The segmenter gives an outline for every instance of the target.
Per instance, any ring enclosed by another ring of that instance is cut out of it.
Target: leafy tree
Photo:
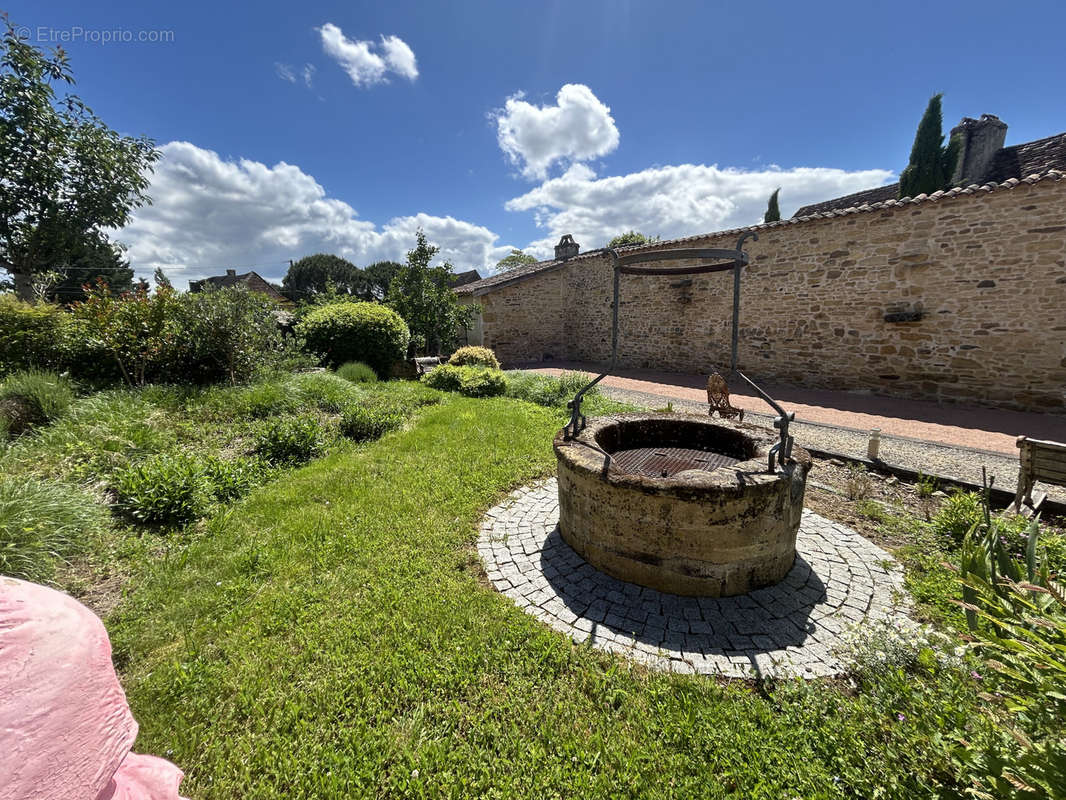
[[[929,194],[949,187],[960,147],[958,141],[953,138],[945,148],[943,144],[941,94],[931,97],[917,129],[908,165],[901,173],[899,183],[899,197],[914,197],[920,194]]]
[[[646,236],[642,233],[631,230],[612,238],[605,247],[614,248],[633,245],[650,244],[659,241],[659,236],[652,237]]]
[[[105,268],[104,274],[122,275],[104,230],[125,226],[133,209],[150,201],[146,193],[152,166],[161,155],[150,139],[122,136],[109,128],[74,94],[57,97],[53,83],[74,84],[67,56],[60,48],[48,53],[26,42],[5,14],[2,18],[5,28],[0,45],[0,266],[11,275],[17,296],[26,300],[32,296],[36,276],[56,271],[62,277],[52,285],[61,286],[69,278],[78,285],[94,278],[90,273],[77,274],[75,265],[86,259]]]
[[[772,193],[769,199],[767,210],[764,215],[764,223],[780,221],[781,217],[778,202],[780,187]]]
[[[394,261],[379,261],[366,266],[363,271],[373,299],[381,300],[386,297],[392,280],[403,265]]]
[[[102,237],[84,240],[74,245],[69,252],[62,255],[63,261],[53,262],[54,268],[60,277],[45,293],[48,299],[65,304],[85,299],[87,295],[84,287],[101,281],[106,284],[110,292],[117,295],[133,289],[133,273],[122,247]]]
[[[407,253],[407,262],[397,273],[390,285],[387,302],[406,321],[411,333],[411,347],[416,352],[420,350],[426,353],[438,354],[453,342],[461,329],[468,327],[476,310],[473,306],[459,306],[456,293],[450,288],[449,279],[452,268],[449,262],[433,267],[429,263],[440,249],[429,244],[420,228],[416,234],[416,247]]]
[[[518,249],[512,249],[510,254],[497,262],[496,267],[497,271],[506,271],[517,268],[524,265],[537,263],[537,258]]]
[[[319,253],[302,258],[291,265],[283,281],[283,291],[290,299],[297,301],[311,299],[314,295],[333,294],[341,297],[348,296],[363,300],[372,299],[370,285],[363,271],[347,260],[335,255]]]

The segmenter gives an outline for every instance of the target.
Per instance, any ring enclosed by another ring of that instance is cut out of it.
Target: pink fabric
[[[180,800],[177,791],[183,774],[175,766],[161,759],[128,753],[138,731],[112,664],[110,643],[104,625],[92,612],[65,594],[42,586],[0,576],[0,793],[5,798],[43,800]]]

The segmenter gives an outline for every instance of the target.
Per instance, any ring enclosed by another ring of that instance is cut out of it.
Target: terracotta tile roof
[[[936,192],[930,195],[921,194],[914,198],[891,199],[843,208],[836,208],[803,216],[795,216],[780,221],[718,231],[649,244],[618,248],[619,252],[631,250],[656,251],[702,240],[712,236],[738,235],[748,231],[760,232],[765,230],[812,221],[899,207],[949,200],[963,196],[1009,190],[1023,184],[1030,185],[1045,181],[1066,181],[1066,169],[1049,169],[1041,173],[1029,175],[1023,178],[1011,178],[1001,182],[992,182],[981,185],[976,184]],[[572,262],[599,256],[604,253],[606,249],[598,249],[583,253],[566,261],[550,260],[527,265],[491,276],[476,282],[464,285],[456,290],[458,294],[476,296],[501,287],[522,281],[535,275],[552,271]]]
[[[1035,174],[1041,174],[1051,170],[1066,170],[1066,132],[1031,142],[1001,148],[996,154],[981,181],[982,185],[990,183],[1000,184],[1011,179],[1020,179]],[[887,185],[801,207],[792,217],[799,218],[834,210],[861,206],[898,198],[899,187],[898,183]]]

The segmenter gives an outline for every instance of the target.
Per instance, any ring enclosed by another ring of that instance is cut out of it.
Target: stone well
[[[793,566],[810,455],[796,446],[788,463],[772,472],[768,471],[768,453],[776,438],[774,431],[752,425],[687,414],[625,414],[590,419],[580,434],[568,442],[561,430],[553,442],[558,464],[559,526],[562,538],[591,565],[616,578],[672,594],[716,597],[742,594],[781,581]]]

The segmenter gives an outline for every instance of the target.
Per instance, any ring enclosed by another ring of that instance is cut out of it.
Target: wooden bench
[[[1046,498],[1046,492],[1037,492],[1037,497],[1033,496],[1034,484],[1038,481],[1066,487],[1066,444],[1057,442],[1032,439],[1021,435],[1016,442],[1019,449],[1020,466],[1017,492],[1011,510],[1029,517],[1038,511]]]

